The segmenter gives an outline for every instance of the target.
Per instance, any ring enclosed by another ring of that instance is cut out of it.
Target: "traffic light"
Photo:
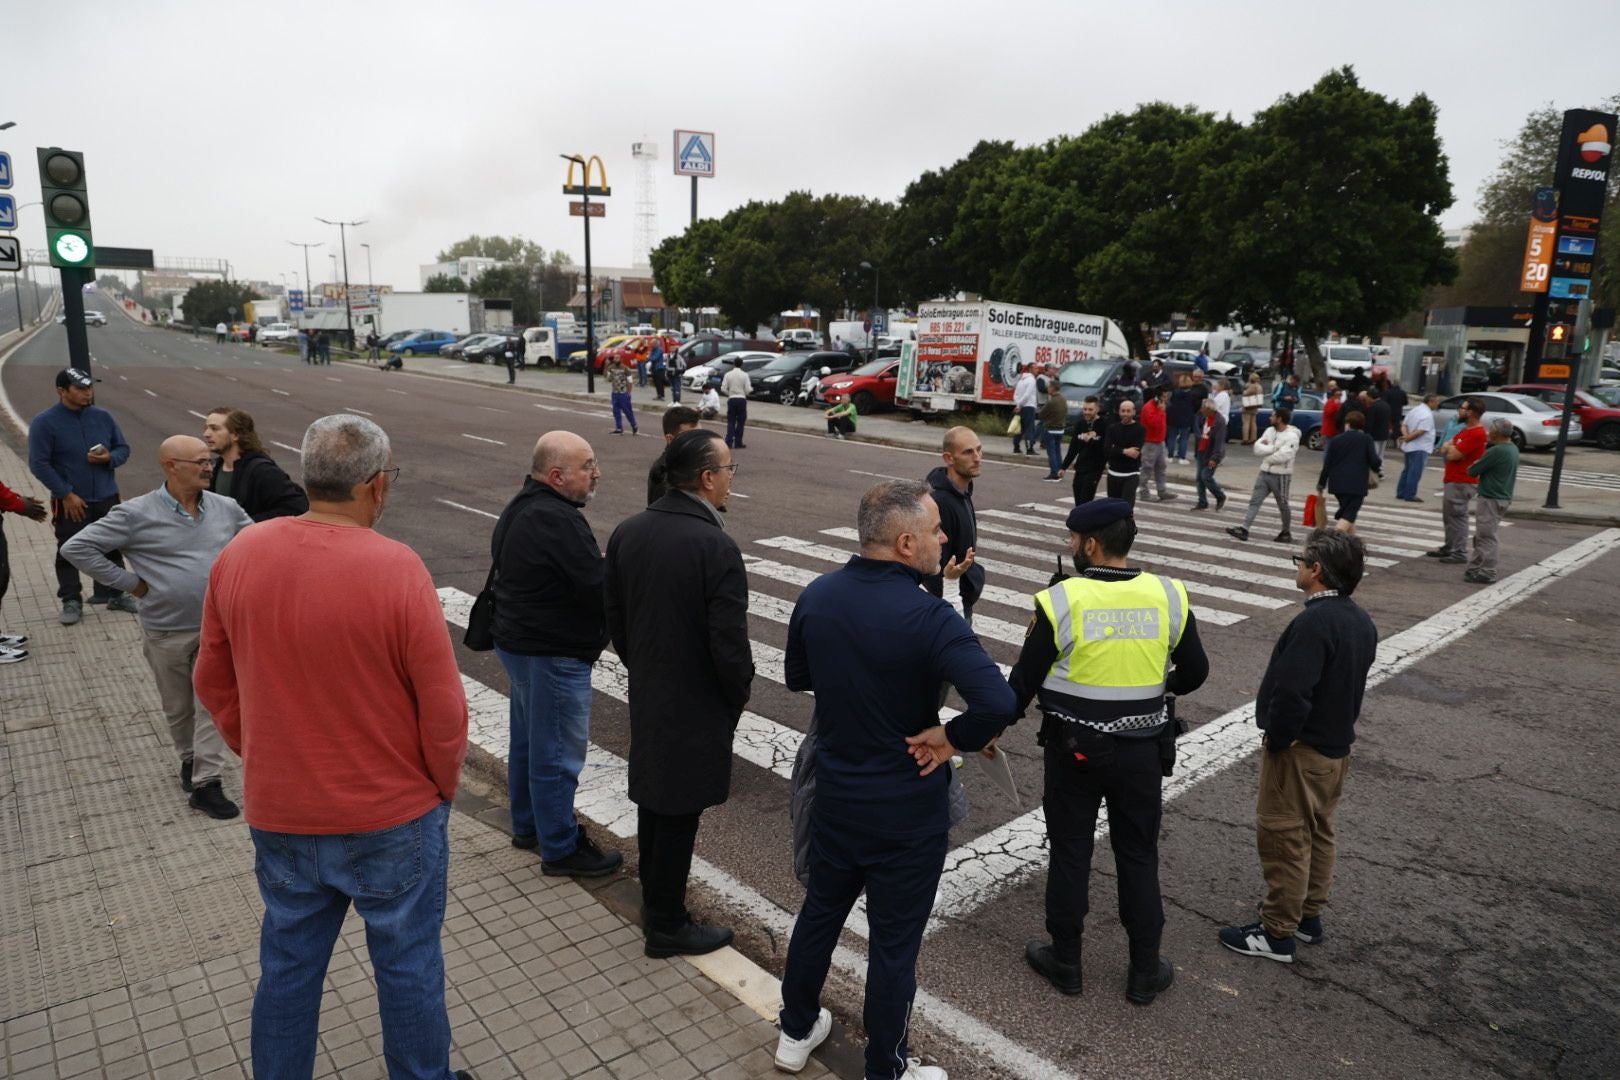
[[[89,268],[95,265],[94,248],[82,153],[56,148],[38,148],[38,161],[50,264],[60,268]]]
[[[1560,359],[1566,356],[1570,338],[1571,326],[1566,323],[1553,323],[1548,326],[1547,331],[1546,345],[1543,354],[1547,359]]]

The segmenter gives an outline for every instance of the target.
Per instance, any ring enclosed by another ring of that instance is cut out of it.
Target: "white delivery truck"
[[[1126,360],[1130,354],[1123,332],[1114,321],[1102,316],[1037,308],[991,300],[925,303],[918,308],[914,348],[908,340],[902,348],[895,402],[918,413],[949,412],[981,406],[1010,406],[1019,366],[1029,363],[1053,364],[1059,369],[1072,362],[1097,359]]]
[[[382,337],[397,330],[437,330],[461,336],[484,331],[482,305],[470,304],[468,293],[387,292],[380,294],[377,333]],[[365,332],[356,318],[356,334],[363,337]]]

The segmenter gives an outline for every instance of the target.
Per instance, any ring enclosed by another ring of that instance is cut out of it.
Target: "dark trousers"
[[[651,373],[652,380],[657,400],[663,400],[665,391],[668,386],[668,380],[665,368],[654,368]]]
[[[508,384],[515,384],[516,368],[516,358],[511,354],[507,354],[504,359],[505,364],[508,376]]]
[[[52,499],[53,527],[58,548],[88,525],[103,518],[121,500],[116,495],[107,499],[86,503],[83,520],[79,522],[69,521],[62,512],[60,502]],[[79,570],[58,553],[55,560],[55,571],[59,583],[58,598],[65,601],[82,599],[82,584]],[[99,602],[107,601],[122,595],[121,591],[93,582],[92,596]],[[111,561],[120,567],[124,565],[121,553],[112,552],[107,554]]]
[[[1029,452],[1033,453],[1037,443],[1037,409],[1032,406],[1025,406],[1018,410],[1017,415],[1020,421],[1020,432],[1012,437],[1012,453],[1019,453],[1021,443],[1027,446]]]
[[[826,421],[828,433],[853,434],[855,430],[855,422],[848,417],[842,417],[830,418]]]
[[[1164,919],[1159,887],[1157,846],[1161,820],[1161,771],[1156,740],[1113,738],[1113,763],[1105,768],[1085,769],[1050,744],[1045,751],[1045,784],[1043,802],[1051,852],[1046,895],[1046,925],[1056,950],[1066,962],[1079,962],[1084,919],[1089,910],[1089,878],[1099,806],[1106,800],[1110,841],[1114,854],[1118,888],[1119,916],[1129,938],[1132,967],[1150,971],[1157,960]]]
[[[906,1071],[908,1021],[916,988],[916,962],[946,856],[949,833],[908,840],[886,838],[813,816],[810,833],[808,890],[791,937],[782,986],[781,1030],[793,1038],[804,1038],[817,1020],[821,992],[842,927],[863,888],[866,893],[870,939],[863,1020],[869,1039],[866,1051],[866,1077],[889,1080]]]
[[[0,600],[2,602],[9,589],[10,574],[7,542],[2,524],[0,524]]]
[[[1137,492],[1140,482],[1140,473],[1133,473],[1127,476],[1120,476],[1111,473],[1107,475],[1106,487],[1107,497],[1112,498],[1123,499],[1134,506]]]
[[[1199,506],[1208,506],[1208,494],[1212,493],[1219,502],[1226,498],[1224,490],[1216,479],[1216,468],[1218,461],[1212,466],[1208,452],[1196,452],[1197,468],[1196,489]]]
[[[686,888],[701,814],[666,815],[638,808],[638,836],[639,870],[642,884],[645,930],[650,931],[677,932],[691,920],[685,904]]]
[[[1076,468],[1072,481],[1073,501],[1076,506],[1092,501],[1096,496],[1096,492],[1103,475],[1103,468],[1094,469]]]
[[[744,447],[743,437],[747,418],[747,399],[740,397],[732,397],[727,399],[727,429],[724,441],[728,447]]]

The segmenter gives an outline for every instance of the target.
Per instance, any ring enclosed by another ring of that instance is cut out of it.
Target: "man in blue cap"
[[[1147,1005],[1173,981],[1174,966],[1159,954],[1164,917],[1159,887],[1157,843],[1161,820],[1161,783],[1173,768],[1177,725],[1166,696],[1192,692],[1205,682],[1209,666],[1182,582],[1125,566],[1137,531],[1129,501],[1105,497],[1074,508],[1067,518],[1069,548],[1079,573],[1037,594],[1030,630],[1009,678],[1020,714],[1036,698],[1043,717],[1038,741],[1045,749],[1044,805],[1051,861],[1046,894],[1046,926],[1052,941],[1027,944],[1026,962],[1063,994],[1081,993],[1081,937],[1088,906],[1088,880],[1099,807],[1105,800],[1117,871],[1120,915],[1131,944],[1126,996],[1133,1004]]]

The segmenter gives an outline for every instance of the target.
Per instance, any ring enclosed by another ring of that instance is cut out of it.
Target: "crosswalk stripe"
[[[1140,533],[1134,543],[1174,549],[1179,552],[1236,560],[1275,569],[1292,572],[1293,566],[1291,559],[1267,555],[1238,548],[1220,548],[1179,539],[1161,538],[1148,533]],[[982,521],[985,517],[1039,526],[1052,527],[1052,523],[1037,517],[1000,510],[978,511],[980,531],[990,531],[1043,543],[1052,542],[1048,536],[997,526],[987,525]],[[1365,560],[1366,565],[1380,568],[1397,565],[1397,560],[1368,556]]]
[[[1364,506],[1360,514],[1368,520],[1431,532],[1444,532],[1437,511],[1422,510],[1380,505]],[[1193,485],[1174,483],[1168,485],[1169,489],[1183,495],[1195,495],[1196,489]],[[1072,498],[1053,500],[1072,504]]]
[[[1163,555],[1156,552],[1133,552],[1133,558],[1138,558],[1143,567],[1160,566],[1193,574],[1210,574],[1229,580],[1264,587],[1280,589],[1291,594],[1297,593],[1298,587],[1293,578],[1260,574],[1244,569]],[[998,543],[988,550],[1007,550],[1015,553],[1023,549]],[[1260,603],[1260,598],[1245,593],[1247,603]],[[1031,509],[1041,510],[1039,504],[1020,504]],[[1193,588],[1195,582],[1187,580],[1189,589]],[[986,541],[981,537],[979,546],[984,547]],[[1066,508],[1058,511],[1066,514]],[[1272,606],[1269,602],[1261,606]]]

